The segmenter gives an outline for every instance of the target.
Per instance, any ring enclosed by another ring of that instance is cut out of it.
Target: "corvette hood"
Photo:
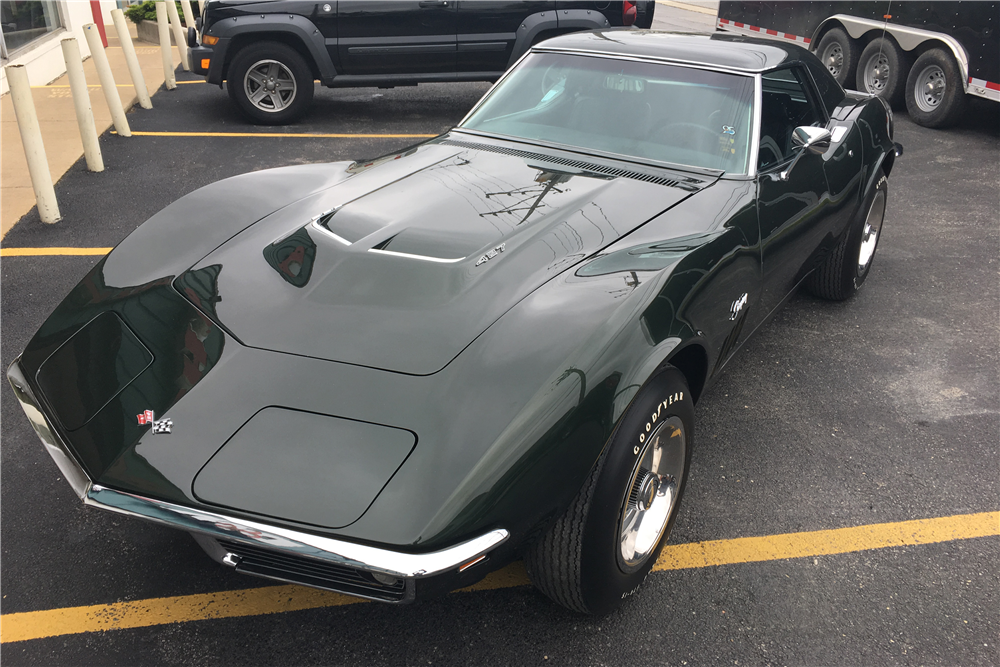
[[[712,178],[586,163],[555,153],[535,154],[494,142],[475,144],[443,139],[391,161],[356,167],[356,173],[343,183],[280,210],[227,241],[174,283],[182,294],[204,293],[201,277],[211,272],[216,292],[196,304],[246,346],[417,375],[428,375],[441,369],[514,304],[548,280],[713,182]]]

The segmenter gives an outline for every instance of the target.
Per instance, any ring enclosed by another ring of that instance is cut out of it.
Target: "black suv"
[[[323,3],[295,0],[209,0],[197,31],[191,28],[188,37],[192,69],[220,87],[225,80],[233,102],[252,122],[281,125],[297,119],[311,104],[315,79],[328,87],[390,87],[428,82],[495,81],[536,42],[567,32],[622,26],[650,27],[654,15],[655,0],[588,1],[570,0],[332,0]]]

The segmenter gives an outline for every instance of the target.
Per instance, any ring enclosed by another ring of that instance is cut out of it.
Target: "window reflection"
[[[2,26],[4,57],[48,33],[56,30],[61,27],[57,4],[54,0],[0,0],[0,26]]]

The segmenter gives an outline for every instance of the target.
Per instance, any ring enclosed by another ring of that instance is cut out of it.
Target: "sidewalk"
[[[717,0],[657,0],[652,29],[691,33],[711,33],[715,31],[719,4]]]
[[[33,97],[53,182],[57,182],[84,153],[67,76],[64,75],[47,85],[33,87]],[[6,94],[0,100],[0,239],[36,204],[10,95]],[[126,111],[138,102],[114,25],[107,25],[106,30],[109,45],[106,51],[121,99]],[[128,23],[148,91],[152,97],[165,81],[159,46],[137,41],[134,23]],[[88,85],[96,128],[99,136],[113,124],[92,60],[88,58],[83,64]],[[175,69],[180,62],[178,49],[171,47]],[[106,162],[105,170],[115,168]]]

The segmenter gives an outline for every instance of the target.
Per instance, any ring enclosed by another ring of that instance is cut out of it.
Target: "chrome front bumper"
[[[21,371],[18,357],[7,370],[8,379],[24,411],[44,446],[76,493],[86,505],[148,520],[192,533],[200,544],[214,559],[239,569],[239,557],[226,551],[225,544],[244,545],[324,564],[405,581],[405,594],[396,602],[409,602],[415,598],[416,580],[451,573],[456,575],[468,567],[481,562],[487,553],[508,540],[508,530],[497,529],[448,548],[428,553],[412,554],[344,541],[141,496],[104,487],[92,481],[48,420]],[[341,589],[286,577],[250,572],[257,575],[334,590]],[[386,598],[342,589],[348,594],[382,600]]]

